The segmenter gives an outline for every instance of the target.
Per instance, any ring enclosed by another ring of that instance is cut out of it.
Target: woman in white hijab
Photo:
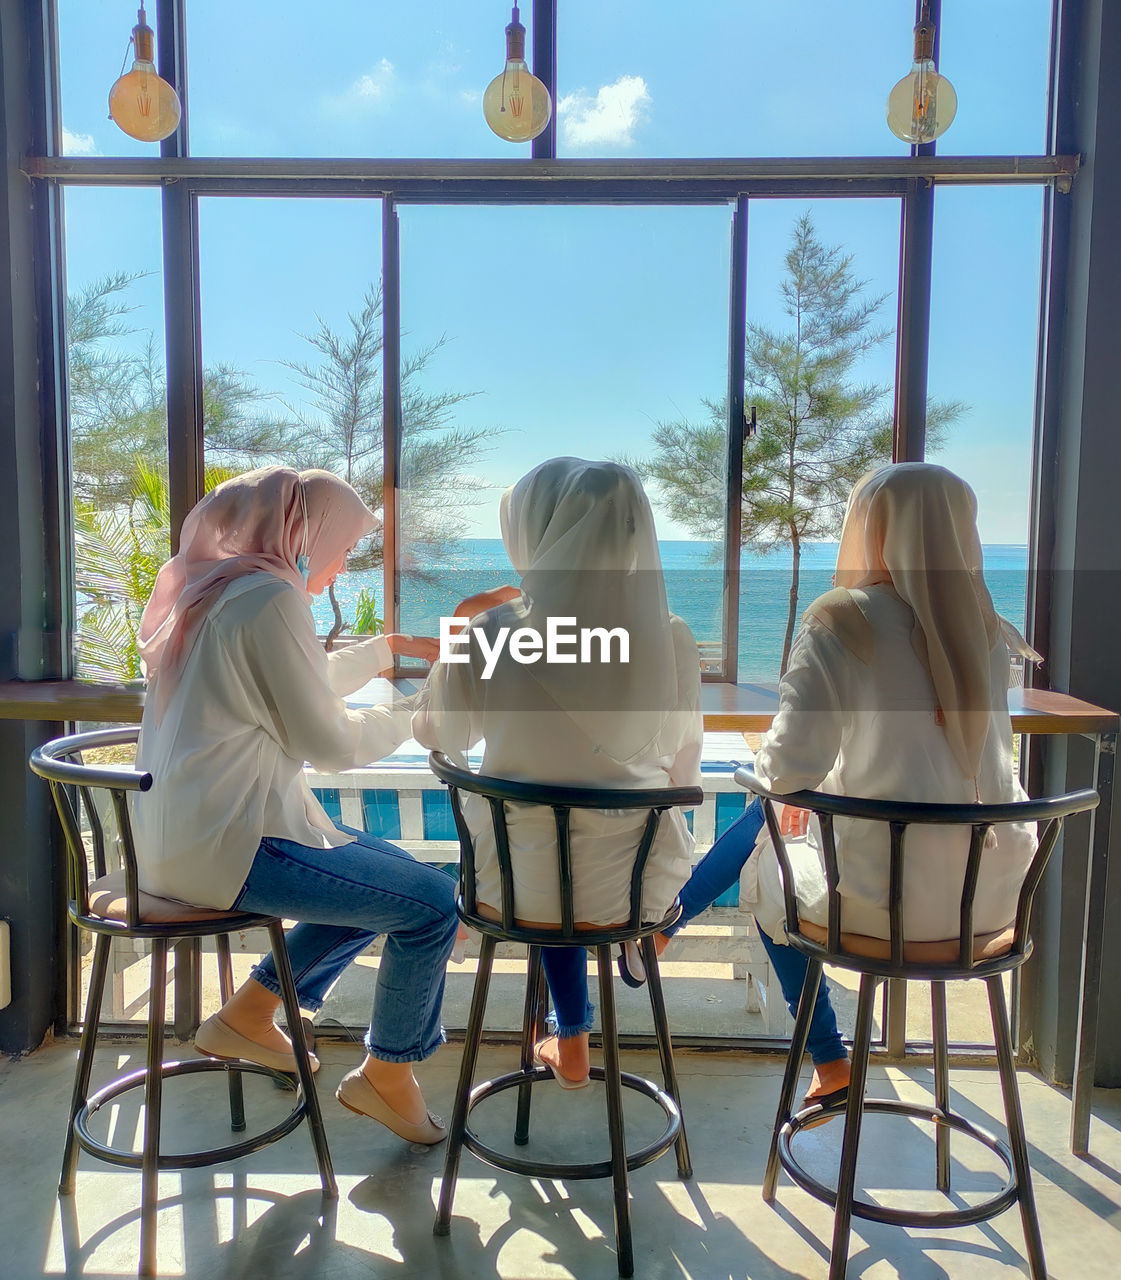
[[[504,495],[501,508],[502,535],[512,563],[521,576],[522,594],[473,618],[463,647],[469,661],[436,665],[430,678],[428,701],[413,718],[414,738],[466,765],[466,750],[485,738],[481,771],[492,776],[544,783],[620,788],[698,785],[702,735],[698,650],[688,627],[668,611],[652,512],[636,474],[617,464],[560,457],[539,465]],[[630,868],[646,813],[579,811],[572,816],[575,919],[586,924],[608,924],[628,917]],[[588,1038],[593,1012],[587,996],[586,955],[580,947],[545,950],[545,967],[556,1013],[558,1034],[539,1045],[539,1056],[568,1088],[588,1082]],[[556,870],[553,814],[539,807],[508,806],[517,916],[527,922],[560,924]],[[505,647],[488,677],[478,636],[491,648],[502,627],[531,629],[546,638],[550,619],[564,619],[571,633],[584,627],[623,628],[629,637],[629,662],[603,661],[597,644],[589,661],[573,661],[580,646],[569,647],[562,661],[519,662]],[[643,906],[649,920],[664,915],[689,872],[693,843],[683,811],[665,813],[644,875]],[[465,815],[476,840],[478,900],[496,907],[501,901],[492,826],[485,800],[465,797]]]
[[[910,463],[886,466],[861,478],[851,494],[839,546],[835,589],[814,602],[803,617],[780,688],[779,710],[756,755],[755,772],[778,794],[814,787],[833,794],[937,803],[1008,802],[1025,796],[1012,770],[1012,734],[1007,703],[1010,649],[1039,660],[1014,627],[997,616],[984,581],[974,493],[959,477],[937,465]],[[705,857],[681,893],[683,912],[677,930],[747,871],[746,888],[787,1002],[796,1009],[807,964],[804,955],[780,943],[785,912],[779,870],[757,799]],[[909,835],[904,891],[904,932],[911,941],[957,938],[961,887],[969,841],[967,828],[915,827]],[[882,823],[836,822],[843,931],[887,938],[887,833]],[[998,828],[982,862],[975,902],[977,933],[997,932],[1013,918],[1020,883],[1036,846],[1033,831],[1023,824]],[[848,1085],[848,1063],[823,983],[810,1033],[810,1049],[817,1073],[807,1100],[839,1100]],[[826,925],[825,882],[818,827],[812,823],[807,845],[790,847],[801,918]]]

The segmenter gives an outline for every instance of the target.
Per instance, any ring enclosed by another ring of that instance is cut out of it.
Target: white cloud
[[[558,121],[565,144],[574,147],[608,144],[629,145],[634,141],[634,131],[652,100],[644,78],[625,74],[612,83],[601,87],[594,96],[582,90],[562,97],[558,104]]]
[[[343,96],[343,101],[352,104],[377,104],[383,101],[393,88],[396,73],[393,64],[387,59],[383,57],[370,72],[363,75],[350,86]]]
[[[73,132],[63,127],[62,132],[62,139],[63,153],[68,156],[93,155],[99,154],[93,135]]]

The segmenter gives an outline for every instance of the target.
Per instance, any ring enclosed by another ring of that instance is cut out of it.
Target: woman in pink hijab
[[[348,554],[378,523],[351,486],[329,472],[270,467],[225,481],[198,504],[183,523],[179,552],[162,567],[140,626],[140,649],[149,685],[136,760],[153,775],[154,787],[135,807],[134,825],[142,890],[199,906],[260,912],[300,921],[287,936],[301,1006],[317,1011],[341,971],[381,933],[385,938],[363,1064],[344,1078],[336,1094],[348,1109],[371,1116],[411,1142],[436,1143],[446,1136],[443,1123],[429,1112],[411,1068],[443,1043],[440,1015],[446,963],[457,931],[451,880],[383,839],[333,824],[305,782],[304,762],[329,774],[365,765],[390,753],[409,736],[414,699],[353,710],[342,699],[391,666],[394,652],[432,660],[436,642],[402,635],[377,636],[328,655],[317,639],[309,602],[344,570]],[[274,1021],[280,990],[270,956],[226,1004],[200,1027],[195,1044],[202,1052],[294,1071],[291,1043]]]

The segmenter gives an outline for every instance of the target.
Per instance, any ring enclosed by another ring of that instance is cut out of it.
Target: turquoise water
[[[402,629],[415,634],[438,634],[439,616],[451,614],[459,600],[484,589],[517,580],[500,539],[462,539],[455,555],[424,574],[402,576]],[[741,564],[739,675],[740,681],[776,681],[791,589],[789,550],[766,555],[744,553]],[[698,641],[718,641],[721,633],[722,566],[714,556],[715,544],[692,541],[662,541],[660,546],[670,607],[688,623]],[[986,579],[998,612],[1020,627],[1024,622],[1027,580],[1027,547],[1011,545],[991,545],[984,548]],[[798,613],[817,596],[830,588],[837,550],[837,543],[814,543],[803,547]],[[361,587],[372,588],[381,601],[381,573],[353,573],[339,579],[337,590],[345,617]],[[332,614],[325,595],[315,601],[314,612],[321,631],[329,629]]]

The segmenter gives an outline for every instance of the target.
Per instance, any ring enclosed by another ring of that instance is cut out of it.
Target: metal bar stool
[[[657,922],[642,919],[642,878],[662,814],[672,807],[698,807],[704,796],[699,788],[613,790],[537,785],[485,777],[457,767],[438,751],[429,757],[432,770],[448,787],[461,850],[460,918],[483,935],[434,1228],[435,1235],[448,1235],[462,1147],[497,1168],[531,1177],[613,1180],[615,1228],[619,1275],[630,1276],[634,1270],[628,1194],[628,1171],[643,1167],[675,1145],[679,1177],[690,1178],[692,1171],[653,936],[673,923],[681,911],[678,903]],[[594,949],[599,979],[604,1067],[591,1067],[591,1077],[605,1082],[611,1155],[609,1160],[576,1164],[517,1158],[486,1145],[468,1125],[471,1110],[485,1099],[510,1088],[518,1088],[514,1143],[528,1145],[532,1085],[553,1079],[550,1070],[533,1063],[534,1044],[544,1032],[547,993],[541,954],[542,946],[570,946]],[[574,917],[570,819],[572,809],[647,810],[647,818],[631,867],[629,920],[617,925],[579,929]],[[557,871],[562,920],[559,929],[533,928],[518,924],[506,815],[506,803],[548,806],[553,810],[556,829]],[[529,950],[519,1069],[472,1087],[483,1025],[493,959],[498,941],[525,942]],[[612,947],[638,939],[641,944],[665,1089],[620,1068],[612,969]],[[462,811],[460,792],[482,795],[490,804],[501,882],[501,919],[484,914],[477,899],[474,844]],[[626,1149],[621,1089],[630,1088],[655,1101],[666,1115],[666,1129],[657,1139],[634,1153]]]
[[[781,867],[784,893],[786,942],[810,958],[787,1061],[763,1185],[764,1201],[774,1201],[780,1164],[801,1188],[835,1208],[829,1280],[841,1280],[846,1274],[851,1217],[910,1227],[943,1228],[978,1224],[1019,1203],[1032,1280],[1047,1280],[1033,1189],[1002,976],[1022,965],[1033,949],[1028,927],[1033,898],[1066,817],[1095,808],[1100,797],[1089,788],[1050,798],[998,804],[922,804],[852,798],[807,791],[773,797],[750,768],[741,767],[735,780],[762,798],[768,830]],[[1008,1173],[1002,1190],[981,1203],[936,1212],[891,1208],[855,1198],[855,1176],[862,1119],[866,1112],[900,1115],[935,1123],[937,1189],[950,1190],[950,1130],[966,1134],[996,1153]],[[883,979],[920,980],[931,982],[935,1107],[919,1106],[892,1099],[864,1099],[876,991]],[[1009,1144],[950,1110],[945,983],[979,977],[986,982]],[[908,941],[904,934],[904,836],[912,825],[955,825],[971,828],[960,897],[960,935],[944,941]],[[792,1108],[813,1010],[826,962],[861,974],[848,1100],[826,1107],[816,1104],[795,1113]],[[888,823],[888,939],[844,932],[834,821],[837,817]],[[1013,923],[995,934],[977,935],[974,928],[974,902],[987,835],[994,826],[1016,822],[1043,823],[1038,844],[1019,893]],[[811,811],[818,817],[827,890],[827,928],[800,918],[791,866],[772,800]],[[843,1114],[845,1119],[837,1187],[832,1188],[814,1177],[800,1164],[792,1144],[802,1129]]]
[[[254,1153],[285,1136],[307,1119],[325,1196],[338,1195],[281,921],[266,915],[196,908],[140,892],[127,797],[151,790],[152,775],[117,765],[94,766],[83,763],[84,751],[135,744],[139,731],[134,727],[64,736],[37,748],[30,757],[31,770],[48,781],[65,836],[68,877],[68,915],[75,925],[96,935],[85,1020],[81,1038],[59,1189],[64,1197],[74,1193],[79,1148],[112,1165],[142,1170],[139,1275],[155,1275],[159,1171],[203,1167]],[[296,1059],[298,1084],[295,1105],[285,1118],[261,1134],[220,1147],[174,1155],[160,1154],[161,1100],[165,1078],[219,1070],[227,1073],[232,1131],[246,1129],[241,1076],[247,1072],[268,1076],[288,1086],[287,1075],[255,1063],[204,1058],[163,1062],[167,951],[170,940],[215,937],[222,1001],[232,996],[233,982],[228,933],[258,927],[267,928]],[[145,938],[152,944],[146,1066],[111,1081],[91,1097],[88,1093],[112,938]],[[107,1145],[90,1133],[89,1121],[100,1109],[129,1090],[144,1088],[144,1132],[140,1153]],[[84,810],[92,846],[93,883],[81,825]],[[105,817],[115,817],[116,839],[107,838]],[[121,865],[111,871],[107,855],[115,847]],[[100,806],[94,796],[109,793]]]

